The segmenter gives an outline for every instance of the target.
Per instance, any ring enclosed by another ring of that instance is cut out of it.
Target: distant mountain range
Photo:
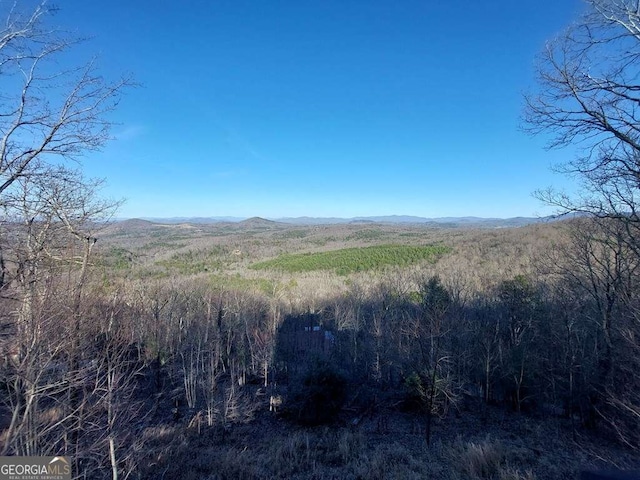
[[[521,226],[546,221],[550,218],[520,217],[508,218],[504,219],[498,218],[464,217],[444,217],[430,218],[414,216],[391,215],[389,216],[377,216],[345,218],[325,218],[307,217],[285,218],[276,219],[278,221],[284,223],[313,225],[322,224],[368,223],[409,224],[433,224],[441,226],[451,225],[452,226],[484,226],[488,227],[511,226]]]
[[[397,224],[419,224],[446,227],[459,227],[463,226],[472,227],[497,228],[515,227],[538,223],[548,222],[556,220],[556,216],[538,217],[488,218],[476,217],[445,217],[429,218],[416,216],[398,215],[372,216],[347,218],[331,217],[291,217],[264,219],[259,217],[246,218],[225,216],[215,217],[182,217],[160,218],[146,217],[142,219],[158,223],[173,224],[187,223],[196,224],[235,223],[275,222],[295,225],[315,225],[376,223]]]

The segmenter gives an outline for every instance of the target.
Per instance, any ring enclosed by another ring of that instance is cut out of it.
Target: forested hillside
[[[3,437],[7,453],[72,452],[79,468],[95,477],[106,474],[112,453],[121,471],[151,478],[185,464],[204,475],[260,477],[333,474],[357,477],[374,466],[357,465],[364,455],[398,455],[415,466],[397,465],[395,477],[417,476],[444,469],[449,477],[505,475],[547,479],[612,462],[630,466],[638,443],[635,328],[637,265],[615,223],[587,219],[501,230],[439,229],[405,226],[323,226],[304,231],[290,225],[247,233],[241,226],[169,227],[157,224],[116,223],[104,229],[85,271],[74,262],[38,264],[38,289],[21,300],[33,323],[5,323],[4,364]],[[391,244],[439,245],[439,257],[403,256],[400,264],[362,262],[362,268],[345,271],[324,268],[282,271],[278,252],[300,252],[300,259],[324,258],[333,252],[389,253]],[[250,461],[239,462],[234,458],[267,432],[276,437],[279,450],[254,451]],[[549,451],[543,445],[542,432],[554,431],[564,441]],[[455,455],[469,456],[467,465],[450,464]],[[207,438],[206,454],[191,456]],[[568,460],[551,468],[556,455]],[[369,442],[381,438],[380,453]]]

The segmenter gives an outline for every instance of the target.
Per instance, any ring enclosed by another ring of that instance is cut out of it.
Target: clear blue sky
[[[551,213],[532,196],[533,190],[551,185],[572,189],[567,179],[552,173],[549,166],[573,156],[571,151],[544,151],[545,138],[532,138],[519,131],[523,92],[534,87],[534,57],[583,7],[579,0],[321,1],[202,0],[181,2],[113,0],[108,2],[65,0],[53,20],[57,25],[94,38],[75,52],[79,60],[98,52],[105,77],[131,72],[141,86],[129,92],[114,115],[116,140],[85,161],[85,172],[108,180],[107,195],[128,200],[119,213],[121,217],[219,216],[341,216],[400,214],[427,216],[526,216]]]

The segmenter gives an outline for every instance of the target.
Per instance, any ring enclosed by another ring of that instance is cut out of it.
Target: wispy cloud
[[[114,132],[114,138],[120,141],[125,141],[134,139],[138,138],[142,136],[146,133],[147,129],[145,126],[139,125],[129,125],[131,126],[126,126],[118,131]]]

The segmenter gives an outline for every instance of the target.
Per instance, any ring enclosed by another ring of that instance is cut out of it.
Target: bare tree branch
[[[94,58],[81,67],[60,69],[57,64],[64,64],[66,53],[80,41],[59,31],[47,29],[43,24],[50,9],[44,1],[29,15],[24,16],[13,9],[9,13],[5,24],[0,30],[0,92],[0,142],[0,196],[13,185],[16,180],[57,157],[76,159],[88,151],[98,149],[108,140],[111,123],[107,115],[117,106],[124,88],[132,84],[129,79],[123,78],[113,82],[107,82],[98,74]]]

